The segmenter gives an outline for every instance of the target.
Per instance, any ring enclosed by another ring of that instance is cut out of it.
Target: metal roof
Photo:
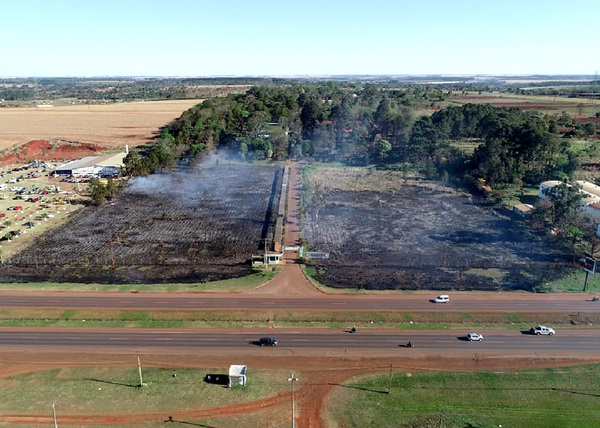
[[[117,153],[101,156],[90,156],[86,157],[73,161],[67,163],[56,168],[56,171],[65,171],[74,170],[80,168],[95,166],[108,166],[123,167],[124,165],[123,161],[127,153]]]

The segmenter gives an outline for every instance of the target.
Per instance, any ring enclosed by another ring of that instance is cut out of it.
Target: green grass
[[[583,288],[585,279],[585,272],[581,270],[577,269],[570,274],[560,279],[546,283],[542,287],[542,292],[583,292]],[[600,273],[594,275],[590,274],[588,278],[588,288],[587,292],[591,294],[600,294]]]
[[[91,291],[138,292],[233,292],[249,290],[262,284],[274,278],[279,271],[279,268],[262,270],[251,275],[243,277],[211,282],[193,283],[153,284],[113,284],[79,283],[35,282],[25,283],[0,283],[0,290],[34,290],[38,291],[42,290],[59,291]]]
[[[414,372],[409,375],[403,372],[393,374],[390,393],[386,394],[389,378],[387,374],[358,379],[336,389],[329,400],[328,417],[332,422],[331,427],[446,427],[508,427],[545,428],[549,427],[574,428],[596,427],[600,418],[600,364],[562,368],[497,372]]]
[[[227,374],[228,368],[207,369],[187,369],[145,368],[142,374],[147,387],[139,388],[139,377],[137,367],[129,368],[64,368],[0,378],[0,415],[13,413],[24,414],[38,414],[50,408],[54,401],[61,414],[136,414],[201,410],[261,399],[289,390],[287,379],[290,373],[281,371],[249,371],[247,386],[229,389],[204,383],[203,379],[206,373],[222,373]],[[177,377],[172,377],[173,373],[177,373]]]

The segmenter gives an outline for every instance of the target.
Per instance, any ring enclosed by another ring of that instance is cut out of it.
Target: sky
[[[0,77],[67,76],[254,76],[369,75],[467,75],[594,74],[600,70],[599,0],[451,0],[272,0],[0,0]]]

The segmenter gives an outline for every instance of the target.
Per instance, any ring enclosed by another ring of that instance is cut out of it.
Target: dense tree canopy
[[[231,94],[226,97],[210,99],[185,112],[163,130],[158,140],[138,154],[131,154],[127,159],[128,173],[143,174],[172,167],[179,158],[191,158],[215,149],[224,150],[244,160],[275,158],[302,157],[323,161],[338,161],[353,165],[396,163],[407,163],[433,177],[467,175],[485,180],[495,187],[524,182],[534,182],[549,178],[563,178],[577,168],[577,161],[567,149],[567,144],[551,131],[550,122],[534,114],[517,109],[471,104],[438,110],[432,115],[414,120],[412,107],[430,103],[432,93],[425,88],[411,87],[400,89],[388,89],[372,84],[343,86],[335,81],[322,84],[265,85],[253,87],[244,94]],[[453,143],[462,139],[471,139],[481,142],[471,157],[457,150]],[[436,96],[443,98],[441,91]]]

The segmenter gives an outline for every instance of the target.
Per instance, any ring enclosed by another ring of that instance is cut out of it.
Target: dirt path
[[[285,263],[282,267],[281,272],[272,280],[250,291],[249,293],[256,294],[274,294],[290,296],[309,295],[317,295],[323,293],[312,285],[304,275],[299,264],[299,255],[298,251],[290,250],[285,250],[284,255]],[[286,247],[292,247],[300,245],[300,223],[301,173],[301,166],[297,162],[293,162],[290,167],[289,189],[288,193],[287,210],[287,216],[285,222],[285,235],[284,242]]]

